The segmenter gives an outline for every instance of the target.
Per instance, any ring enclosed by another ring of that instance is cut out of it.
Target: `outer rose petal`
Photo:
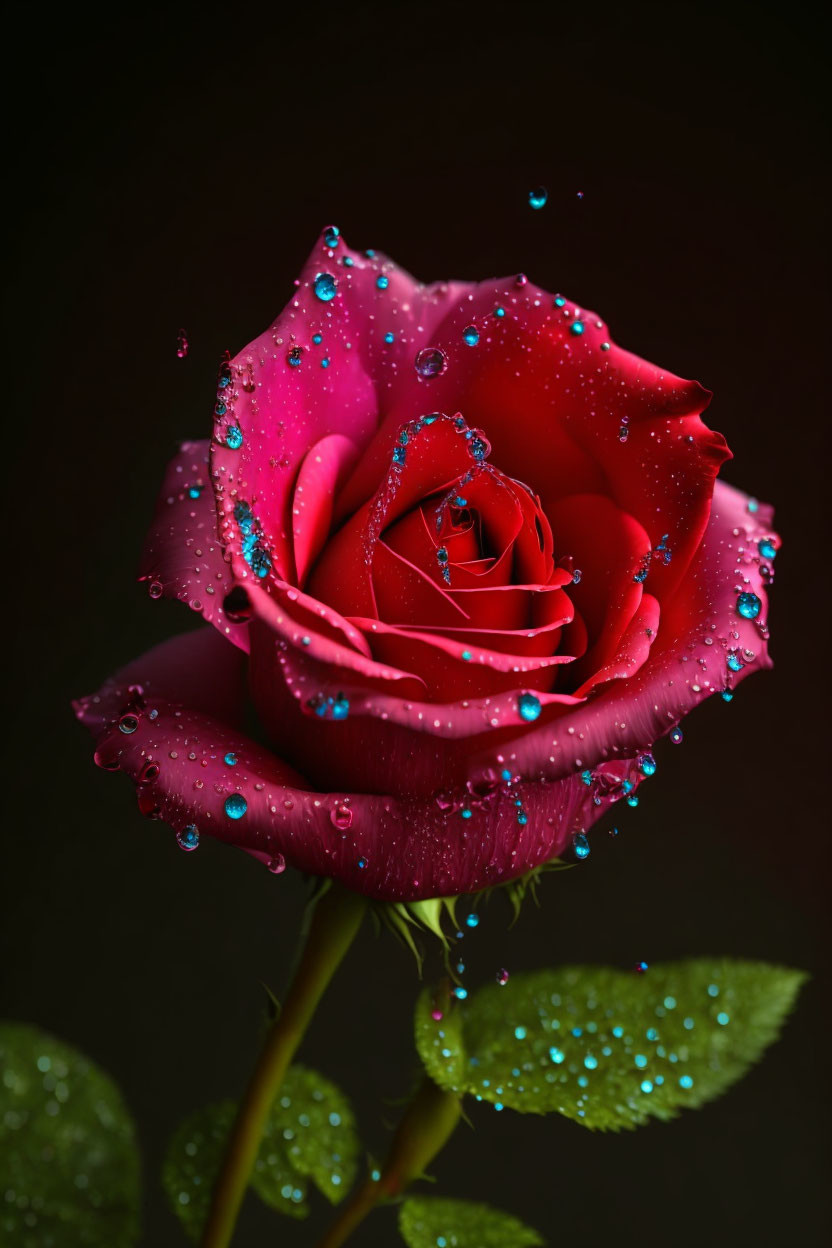
[[[599,695],[531,731],[503,754],[520,774],[553,779],[576,767],[592,768],[599,762],[647,749],[704,698],[734,687],[752,671],[771,667],[767,646],[767,599],[756,542],[771,534],[772,509],[725,483],[717,481],[707,531],[682,588],[662,611],[661,627],[649,658],[630,680],[611,683]],[[762,604],[757,621],[745,620],[737,611],[737,596],[742,590],[757,594]],[[484,749],[472,763],[472,778],[483,777],[493,765],[493,752]],[[744,666],[735,674],[727,665],[727,652],[736,650]]]
[[[114,761],[136,784],[145,810],[179,831],[194,823],[200,832],[235,845],[268,863],[279,863],[281,854],[289,865],[318,875],[335,877],[354,890],[382,900],[395,901],[476,891],[526,871],[564,851],[575,834],[603,813],[612,796],[594,806],[589,788],[575,775],[555,784],[493,784],[464,798],[472,817],[460,818],[461,801],[451,805],[431,798],[408,799],[362,794],[313,792],[286,764],[242,735],[238,729],[187,704],[208,685],[204,661],[211,651],[214,674],[220,653],[213,635],[196,633],[163,645],[135,662],[78,707],[81,719],[96,732],[99,757]],[[117,721],[130,702],[127,686],[140,683],[145,690],[145,709],[134,732],[124,735]],[[611,787],[629,774],[635,784],[639,779],[629,762],[619,760],[607,769],[605,778]],[[242,794],[248,806],[241,819],[230,819],[224,805],[231,794]],[[148,763],[158,763],[159,774],[150,783],[141,780]],[[520,800],[527,822],[519,822],[516,802]],[[230,751],[237,759],[231,766],[225,760]],[[225,661],[235,653],[226,646]]]
[[[183,443],[178,453],[169,463],[158,499],[154,519],[144,547],[140,568],[140,579],[148,582],[153,595],[180,599],[242,649],[248,650],[247,630],[228,622],[221,605],[232,584],[231,568],[224,558],[217,530],[216,504],[210,482],[208,464],[209,442],[205,440]]]

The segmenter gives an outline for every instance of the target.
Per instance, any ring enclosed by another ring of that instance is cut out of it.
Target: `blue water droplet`
[[[694,1086],[694,1079],[689,1075],[681,1075],[678,1081],[681,1088],[688,1090]]]
[[[237,765],[238,759],[236,753],[232,751],[228,751],[223,758],[226,765],[232,767]]]
[[[477,345],[479,341],[479,333],[475,326],[469,324],[463,331],[463,339],[466,344],[473,347]]]
[[[380,290],[386,290],[389,285],[389,277],[384,274],[380,274],[376,279],[376,287]]]
[[[454,995],[457,999],[461,1000],[465,1000],[467,998],[468,994],[467,990],[464,987],[458,986],[454,988]]]
[[[225,800],[224,805],[224,809],[227,816],[234,820],[238,820],[244,816],[247,810],[247,801],[240,793],[234,793],[229,795]]]
[[[471,912],[466,917],[466,925],[470,928],[476,928],[479,924],[479,916],[475,913]]]
[[[670,741],[674,744],[680,744],[683,740],[683,731],[677,726],[672,729],[669,735]]]
[[[744,665],[737,651],[729,651],[726,657],[726,662],[729,669],[734,672],[738,672],[744,669]]]
[[[573,849],[576,857],[580,860],[585,860],[590,855],[590,847],[588,839],[584,833],[576,833],[572,839]]]
[[[565,1059],[565,1052],[554,1046],[549,1049],[549,1054],[551,1061],[555,1064],[562,1064]]]
[[[773,560],[776,556],[777,552],[777,548],[774,543],[770,538],[763,538],[758,543],[758,550],[761,556],[768,560]]]
[[[320,362],[320,366],[325,369],[329,367],[330,361],[328,357],[323,357]]]
[[[538,719],[542,709],[540,700],[534,693],[526,692],[518,696],[518,711],[522,719],[528,722],[533,722]]]
[[[293,346],[288,352],[286,358],[290,367],[296,368],[301,364],[303,357],[303,349],[298,346]]]
[[[333,249],[338,245],[340,236],[340,231],[338,227],[334,225],[329,225],[324,232],[324,241],[327,247]]]
[[[187,852],[191,852],[199,847],[200,837],[197,826],[192,824],[187,826],[176,834],[176,839],[181,849]]]
[[[583,335],[585,330],[585,326],[583,322],[579,320],[574,320],[570,326],[570,333],[575,336]]]
[[[657,768],[656,760],[652,754],[646,753],[639,758],[639,768],[643,775],[648,776],[655,775]]]
[[[321,272],[314,278],[313,289],[316,297],[323,302],[329,302],[334,298],[337,292],[337,282],[334,276],[325,272]]]
[[[548,192],[545,187],[541,186],[530,191],[528,197],[528,201],[532,209],[538,210],[544,207],[548,199]]]
[[[227,428],[225,440],[228,447],[233,450],[239,449],[243,443],[243,434],[238,425],[232,425]]]
[[[584,1059],[584,1064],[585,1068],[592,1070],[596,1069],[598,1065],[598,1060],[593,1054],[587,1054]]]
[[[650,1094],[653,1090],[653,1083],[649,1080],[643,1080],[640,1085],[641,1091],[646,1094]]]
[[[313,335],[312,341],[314,345],[319,345],[322,341],[322,337],[323,337],[321,333],[317,333]]]
[[[395,336],[392,331],[388,331],[384,336],[384,340],[386,344],[391,345],[395,340]]]
[[[755,594],[751,592],[743,592],[738,595],[736,605],[737,611],[744,619],[753,620],[759,616],[762,606],[761,599]]]

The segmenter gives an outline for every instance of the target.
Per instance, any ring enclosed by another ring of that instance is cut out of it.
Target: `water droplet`
[[[475,326],[469,324],[463,331],[463,338],[466,344],[473,347],[479,343],[479,332]]]
[[[737,611],[744,619],[753,620],[759,616],[762,606],[761,599],[755,594],[751,592],[743,592],[738,595],[736,606]]]
[[[376,280],[376,287],[380,290],[386,290],[389,285],[389,277],[384,274],[380,274]]]
[[[163,595],[164,589],[161,582],[154,580],[149,583],[148,588],[148,592],[150,597],[155,600],[159,599]]]
[[[138,716],[132,713],[126,713],[120,717],[118,724],[119,729],[124,735],[129,735],[135,732],[139,725],[139,720]]]
[[[464,1000],[467,998],[468,994],[467,990],[461,986],[456,986],[453,991],[456,998],[460,1000]]]
[[[584,833],[578,833],[573,836],[572,841],[574,852],[576,856],[579,860],[585,860],[590,855],[590,848],[588,839]]]
[[[337,292],[337,282],[334,276],[325,272],[320,272],[315,278],[313,284],[314,295],[322,302],[329,302],[334,298]]]
[[[384,340],[386,344],[391,345],[395,340],[395,334],[391,331],[387,331],[384,336]]]
[[[498,985],[503,986],[509,981],[510,976],[508,970],[504,968],[501,968],[497,970],[495,978]]]
[[[286,868],[286,862],[282,853],[278,853],[271,858],[267,864],[268,870],[274,874],[282,874]]]
[[[475,928],[480,924],[479,916],[475,913],[471,912],[466,917],[466,925],[470,928]]]
[[[232,425],[227,428],[225,440],[228,447],[233,450],[239,449],[243,443],[243,434],[238,425]]]
[[[545,187],[541,186],[530,191],[528,197],[528,202],[533,209],[538,210],[544,207],[548,199],[548,192]]]
[[[549,1049],[549,1054],[551,1061],[555,1064],[559,1065],[563,1063],[565,1059],[565,1053],[560,1049],[554,1046]]]
[[[528,722],[533,722],[538,719],[541,712],[541,703],[539,698],[534,693],[526,692],[518,696],[518,711],[522,719]]]
[[[232,751],[228,751],[224,756],[224,761],[227,766],[232,767],[236,766],[238,762],[238,756]]]
[[[333,249],[339,244],[340,230],[336,225],[331,225],[325,228],[323,236],[325,244],[328,248]]]
[[[670,741],[674,744],[680,744],[683,740],[683,731],[677,726],[672,729],[669,735]]]
[[[290,367],[296,368],[301,364],[303,357],[303,348],[294,345],[287,353],[286,360]]]
[[[184,329],[179,329],[177,336],[177,347],[176,354],[178,358],[183,358],[187,357],[189,350],[189,343],[187,333]]]
[[[424,348],[417,353],[414,363],[417,374],[421,377],[427,379],[437,376],[444,372],[447,365],[447,358],[444,352],[438,348]]]
[[[333,825],[341,831],[345,831],[351,827],[353,820],[353,810],[345,803],[338,803],[330,810],[330,819]]]
[[[639,770],[646,776],[652,776],[656,773],[657,767],[656,761],[653,755],[649,753],[642,754],[638,761]]]
[[[574,320],[570,326],[570,333],[574,336],[581,336],[585,331],[585,326],[583,322],[579,320]]]
[[[777,548],[771,538],[763,538],[758,543],[758,550],[761,556],[766,559],[771,560],[775,559],[777,552]]]
[[[196,826],[193,824],[187,826],[176,834],[176,840],[180,848],[186,852],[191,852],[199,847],[200,839],[200,835]]]
[[[247,810],[247,801],[243,795],[238,793],[234,793],[229,795],[225,800],[224,805],[224,809],[227,816],[234,820],[239,820],[244,816]]]
[[[648,962],[642,960],[637,963],[634,968],[637,974],[642,974],[646,973],[649,968]]]

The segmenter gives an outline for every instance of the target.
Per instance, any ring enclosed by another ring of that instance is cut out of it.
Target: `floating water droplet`
[[[479,917],[476,913],[472,912],[466,916],[466,925],[470,928],[476,928],[480,923]]]
[[[456,986],[453,991],[455,997],[459,1000],[464,1000],[467,998],[468,994],[467,990],[461,986]]]
[[[424,348],[417,353],[414,362],[415,370],[420,377],[430,379],[443,373],[447,365],[447,358],[444,352],[438,348]]]
[[[576,833],[572,839],[573,849],[576,856],[579,860],[585,860],[590,855],[590,847],[588,839],[584,833]]]
[[[239,820],[244,816],[247,810],[247,801],[243,795],[238,793],[234,793],[229,795],[225,800],[224,805],[224,809],[227,816],[234,820]]]
[[[353,820],[353,811],[346,803],[340,802],[333,807],[330,812],[330,820],[335,827],[342,831],[346,831],[351,827]]]
[[[528,201],[532,209],[538,210],[544,207],[548,199],[548,192],[545,187],[541,186],[530,191],[528,197]]]
[[[751,592],[743,592],[738,595],[736,606],[737,611],[744,619],[753,620],[759,616],[762,606],[761,599],[755,594]]]
[[[463,331],[463,338],[466,344],[473,347],[479,343],[479,332],[475,326],[469,324]]]
[[[672,729],[669,735],[670,741],[674,744],[680,744],[683,740],[683,731],[677,726]]]
[[[271,858],[267,864],[268,870],[274,874],[282,874],[286,868],[286,862],[282,853],[277,853]]]
[[[191,852],[199,847],[200,839],[200,835],[196,826],[192,824],[187,826],[176,834],[176,840],[180,848],[186,852]]]
[[[313,285],[314,294],[321,302],[329,302],[334,298],[337,292],[337,279],[332,275],[326,272],[322,272],[317,274],[314,280]]]
[[[542,709],[540,699],[534,694],[529,692],[525,692],[518,697],[518,711],[522,719],[528,722],[533,722],[538,719]]]

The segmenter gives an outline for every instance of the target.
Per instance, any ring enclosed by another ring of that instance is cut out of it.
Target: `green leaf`
[[[485,987],[463,1006],[444,1008],[428,992],[421,995],[416,1014],[416,1044],[429,1075],[443,1088],[524,1112],[558,1112],[590,1128],[617,1130],[642,1124],[652,1117],[669,1120],[683,1107],[696,1107],[718,1096],[741,1077],[777,1035],[806,976],[801,972],[768,964],[726,959],[702,959],[652,966],[644,975],[600,967],[571,967],[512,976],[507,985]]]
[[[162,1183],[171,1206],[189,1237],[194,1241],[199,1238],[209,1210],[213,1186],[220,1169],[229,1132],[234,1120],[236,1107],[233,1101],[224,1101],[203,1107],[187,1118],[179,1127],[170,1141],[163,1166]],[[257,1159],[258,1175],[252,1181],[255,1188],[262,1182],[267,1194],[262,1197],[271,1207],[294,1218],[302,1218],[308,1215],[306,1182],[294,1173],[283,1149],[272,1144],[267,1150],[261,1149]]]
[[[293,1066],[289,1071],[271,1113],[252,1180],[255,1190],[269,1204],[274,1204],[272,1170],[268,1163],[270,1155],[283,1151],[294,1173],[309,1179],[331,1203],[336,1204],[344,1197],[355,1179],[359,1148],[354,1116],[348,1100],[337,1086],[316,1072],[300,1066]]]
[[[138,1241],[139,1231],[140,1166],[133,1123],[114,1081],[77,1049],[27,1024],[1,1023],[0,1028],[0,1152],[4,1198],[0,1207],[0,1241],[21,1248],[127,1248]]]
[[[399,1217],[399,1229],[409,1248],[536,1248],[544,1243],[537,1232],[510,1215],[484,1204],[437,1198],[413,1197],[405,1200],[401,1207]]]
[[[315,1072],[296,1065],[289,1070],[268,1119],[251,1180],[252,1187],[268,1206],[295,1219],[307,1217],[309,1210],[306,1200],[309,1180],[334,1204],[346,1194],[355,1179],[359,1144],[351,1107],[339,1088]],[[201,1108],[183,1122],[172,1137],[163,1167],[162,1182],[171,1206],[190,1237],[196,1241],[207,1217],[213,1185],[219,1170],[236,1108],[231,1100]]]

